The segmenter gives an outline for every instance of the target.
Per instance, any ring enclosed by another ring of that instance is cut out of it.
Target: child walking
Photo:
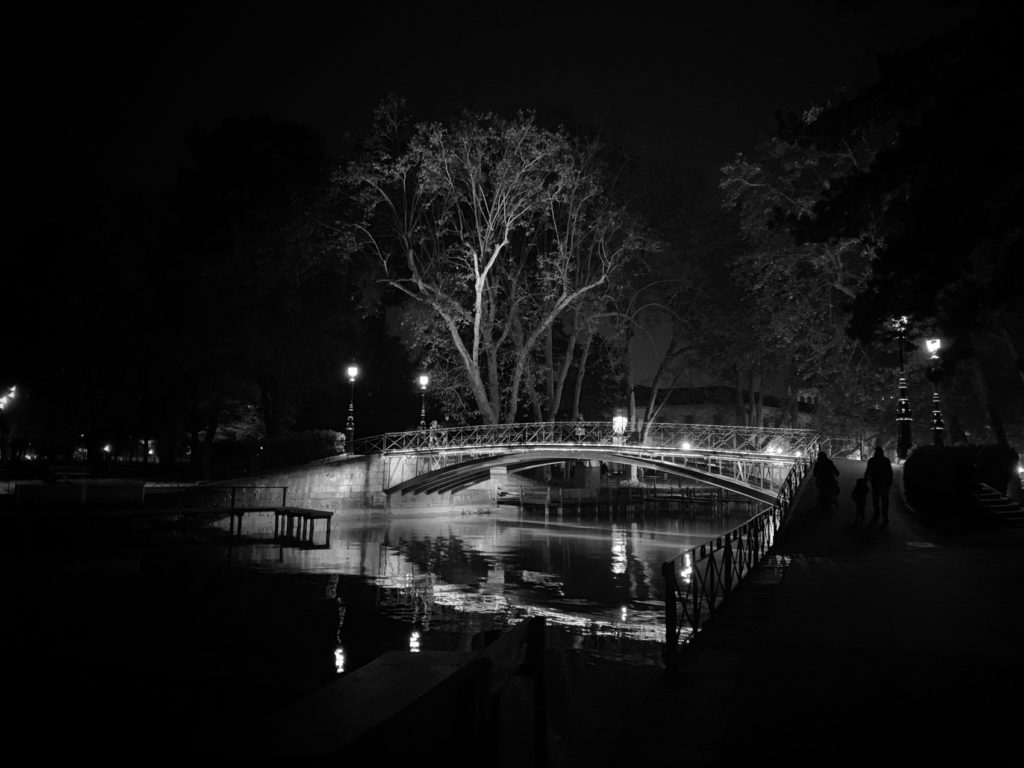
[[[868,488],[867,481],[863,478],[859,478],[856,483],[851,493],[851,497],[855,504],[855,522],[864,522],[866,503],[869,489]]]

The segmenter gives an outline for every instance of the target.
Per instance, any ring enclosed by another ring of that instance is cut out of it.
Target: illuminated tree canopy
[[[378,280],[412,301],[416,311],[416,344],[451,387],[448,400],[460,399],[466,411],[489,423],[514,420],[524,397],[524,383],[534,382],[537,350],[557,321],[576,328],[581,320],[570,318],[583,304],[600,306],[616,289],[616,279],[645,246],[645,240],[633,219],[609,197],[595,147],[572,139],[565,132],[543,129],[529,113],[510,119],[469,112],[450,124],[407,124],[398,101],[390,100],[378,109],[374,133],[363,154],[335,176],[335,182],[354,196],[360,216],[352,228],[354,248],[376,261]]]

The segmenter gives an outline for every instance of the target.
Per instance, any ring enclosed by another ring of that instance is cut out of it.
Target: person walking
[[[812,471],[818,494],[818,505],[819,511],[823,512],[830,508],[836,499],[838,470],[835,465],[824,451],[820,449]]]
[[[858,478],[851,493],[851,497],[855,505],[855,522],[863,522],[865,518],[865,510],[869,488],[867,482],[864,478]]]
[[[871,523],[875,523],[881,518],[883,526],[889,523],[889,492],[893,479],[893,472],[891,462],[884,452],[881,446],[877,446],[873,456],[868,460],[865,474],[865,478],[871,487],[872,504],[874,513]]]

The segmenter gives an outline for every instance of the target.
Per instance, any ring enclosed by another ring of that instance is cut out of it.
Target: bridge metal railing
[[[393,453],[462,448],[519,447],[526,445],[611,445],[640,446],[653,449],[691,450],[807,456],[815,453],[821,437],[815,430],[782,428],[762,428],[720,425],[654,423],[648,426],[645,440],[636,429],[617,434],[609,421],[595,422],[540,422],[450,427],[391,433],[356,439],[353,448],[358,453]]]
[[[843,458],[859,460],[865,460],[870,457],[874,449],[860,437],[852,436],[831,436],[823,439],[821,446],[831,458]]]
[[[708,542],[684,551],[662,564],[665,593],[665,665],[669,673],[675,669],[680,652],[737,586],[765,556],[772,545],[777,531],[788,515],[797,490],[813,465],[813,456],[805,455],[796,461],[783,483],[776,500],[747,522]]]

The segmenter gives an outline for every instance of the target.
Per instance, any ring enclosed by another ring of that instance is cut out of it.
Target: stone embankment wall
[[[478,506],[494,503],[495,489],[490,481],[454,494],[447,493],[403,496],[399,493],[388,498],[383,490],[430,468],[401,457],[383,458],[379,453],[363,456],[343,455],[296,467],[286,468],[249,477],[220,481],[214,485],[243,487],[260,486],[288,486],[286,505],[318,510],[335,511],[359,507],[443,506]]]
[[[385,503],[382,482],[381,460],[379,455],[359,456],[342,455],[305,465],[271,471],[256,476],[220,481],[216,485],[245,487],[252,486],[288,486],[286,505],[318,510],[335,511],[355,507],[382,507]]]

